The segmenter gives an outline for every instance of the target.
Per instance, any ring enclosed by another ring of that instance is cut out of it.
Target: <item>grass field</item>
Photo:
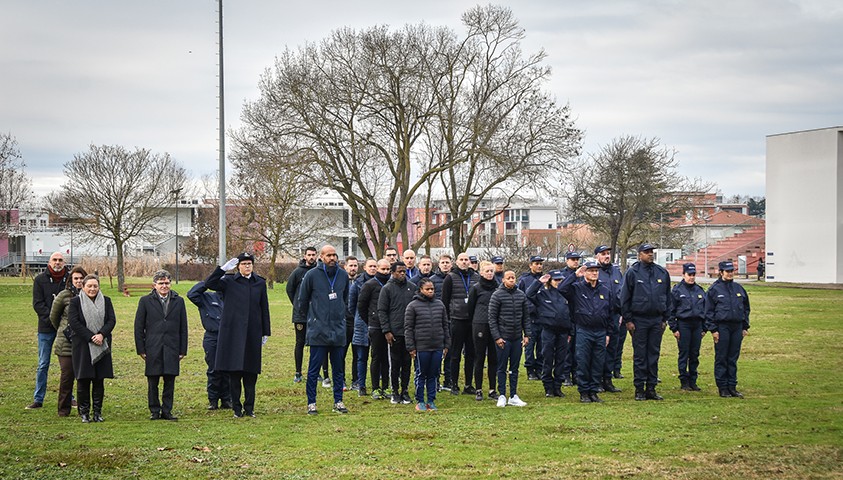
[[[53,357],[44,409],[23,410],[31,402],[37,358],[36,319],[31,306],[31,282],[4,278],[0,282],[3,342],[0,352],[0,478],[437,478],[486,477],[529,478],[843,478],[843,291],[747,285],[753,306],[751,335],[745,340],[738,372],[743,399],[719,399],[712,375],[713,351],[710,335],[704,339],[699,382],[703,392],[681,392],[676,374],[676,343],[666,332],[660,366],[662,402],[633,402],[630,343],[626,343],[623,378],[615,383],[624,392],[604,395],[605,404],[580,404],[575,389],[566,387],[566,399],[545,399],[540,382],[526,380],[523,367],[518,390],[528,407],[497,409],[491,401],[477,402],[471,397],[439,394],[437,414],[417,414],[411,406],[358,398],[355,391],[345,395],[350,415],[331,414],[329,390],[319,387],[320,416],[306,416],[304,386],[292,384],[294,337],[283,284],[270,293],[273,334],[264,350],[264,369],[257,386],[256,418],[234,419],[229,411],[207,412],[201,326],[196,309],[189,303],[190,347],[177,382],[175,412],[180,422],[148,421],[142,361],[134,354],[132,326],[137,298],[124,298],[104,284],[104,293],[113,298],[118,319],[113,342],[116,379],[107,381],[103,424],[82,424],[76,415],[61,419],[55,414],[59,366]],[[184,296],[193,282],[183,282],[174,289]]]

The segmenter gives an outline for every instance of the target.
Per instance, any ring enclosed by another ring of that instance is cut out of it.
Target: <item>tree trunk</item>
[[[277,250],[273,247],[271,256],[268,274],[267,283],[269,289],[274,289],[274,281],[276,272],[276,268]]]
[[[118,287],[119,292],[123,292],[124,285],[125,281],[124,270],[124,257],[123,252],[124,242],[122,241],[115,240],[117,269]]]

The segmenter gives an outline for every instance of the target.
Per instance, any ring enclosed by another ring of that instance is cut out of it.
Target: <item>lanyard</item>
[[[325,274],[331,288],[331,293],[334,293],[334,285],[338,275],[338,273],[340,269],[338,267],[336,271],[335,270],[334,278],[330,279],[327,272],[327,268],[323,263],[323,271]]]
[[[467,277],[464,276],[461,271],[459,272],[458,272],[461,278],[464,285],[465,290],[467,294],[469,293],[470,285],[470,275]]]

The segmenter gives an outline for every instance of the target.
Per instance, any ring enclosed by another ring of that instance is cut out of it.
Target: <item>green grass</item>
[[[75,417],[56,417],[57,362],[51,366],[45,409],[24,411],[32,396],[36,363],[35,316],[31,306],[31,283],[0,279],[3,343],[0,353],[0,478],[339,478],[476,477],[545,478],[843,478],[843,346],[843,291],[748,285],[753,307],[751,335],[745,341],[739,365],[739,383],[747,399],[719,399],[712,377],[713,351],[709,335],[704,340],[699,382],[703,392],[681,392],[676,377],[676,343],[667,333],[664,340],[660,367],[662,402],[633,402],[630,347],[625,347],[624,379],[615,383],[624,393],[604,395],[605,405],[579,405],[575,390],[567,387],[565,399],[545,399],[540,382],[529,382],[522,370],[519,392],[528,407],[499,409],[491,402],[440,394],[437,414],[417,414],[412,407],[359,399],[353,391],[345,396],[350,415],[340,416],[330,413],[330,391],[319,387],[319,417],[306,416],[304,386],[292,384],[294,334],[283,284],[269,294],[274,329],[264,354],[264,370],[258,381],[256,418],[233,419],[230,411],[207,412],[201,326],[196,309],[189,305],[190,347],[175,388],[177,423],[148,421],[142,361],[134,354],[132,327],[137,298],[124,298],[106,287],[105,293],[114,299],[118,322],[113,341],[116,379],[106,381],[105,423],[84,425]],[[192,283],[183,281],[175,290],[184,295]]]

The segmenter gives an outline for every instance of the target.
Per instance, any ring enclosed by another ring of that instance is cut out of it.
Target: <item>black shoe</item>
[[[450,389],[450,393],[455,396],[456,396],[460,395],[460,391],[458,387],[456,387]]]
[[[645,394],[644,390],[637,389],[635,393],[635,395],[634,400],[638,401],[642,401],[647,400],[646,394]]]
[[[178,417],[173,416],[171,413],[168,413],[162,412],[160,416],[161,420],[174,421],[178,421]]]
[[[218,410],[219,407],[218,407],[216,403],[211,403],[207,408],[207,410],[213,411],[214,410]]]
[[[488,399],[496,402],[499,396],[498,392],[495,390],[490,390],[489,392]]]
[[[616,379],[621,379],[625,378],[620,371],[617,371],[613,373],[613,377]]]
[[[602,385],[597,387],[597,393],[601,393],[605,391],[605,390]]]
[[[243,413],[241,411],[235,410],[234,410],[233,414],[235,418],[241,418],[243,417]]]
[[[572,381],[568,378],[567,378],[563,381],[562,385],[566,387],[570,387],[574,385]]]
[[[565,396],[565,395],[561,390],[560,388],[556,388],[553,392],[553,393],[555,397],[564,398]]]
[[[366,387],[360,387],[358,391],[358,397],[364,397],[368,396],[368,393]]]
[[[691,390],[690,385],[688,380],[683,378],[684,379],[680,379],[680,383],[681,383],[680,389],[684,391],[689,391]]]
[[[660,396],[655,390],[656,389],[650,389],[645,392],[645,396],[647,400],[663,400],[663,397]]]
[[[477,392],[476,391],[471,385],[467,385],[463,390],[463,392],[461,393],[468,395],[473,395]]]
[[[580,402],[583,403],[592,403],[593,401],[588,393],[580,393]]]
[[[591,399],[592,403],[603,403],[603,400],[600,398],[599,397],[597,393],[590,393],[589,395]]]
[[[603,382],[603,387],[606,392],[613,393],[617,393],[621,392],[621,389],[616,388],[613,384],[611,378],[607,379]]]
[[[476,391],[475,398],[476,401],[483,401],[484,398],[483,393],[481,389],[477,389]]]
[[[739,398],[743,398],[743,395],[738,391],[737,391],[735,387],[730,387],[729,390],[731,397]]]
[[[729,398],[732,396],[728,388],[719,388],[719,396],[723,398]]]
[[[84,423],[90,423],[91,421],[90,416],[87,414],[80,414],[81,422]]]
[[[528,380],[540,380],[540,377],[533,372],[532,371],[528,373]]]
[[[149,418],[151,420],[157,420],[161,419],[161,415],[160,412],[152,412]]]
[[[102,422],[105,420],[104,419],[100,413],[94,413],[91,419],[92,422]]]
[[[245,415],[250,417],[252,418],[256,418],[256,416],[254,412],[252,411],[247,411],[246,410]]]
[[[699,388],[695,381],[691,381],[689,384],[690,389],[693,391],[701,391],[700,386]]]
[[[552,390],[548,389],[546,389],[545,392],[545,397],[547,398],[551,398],[555,396]]]
[[[232,402],[230,401],[222,401],[220,407],[222,409],[232,409],[233,407]]]

